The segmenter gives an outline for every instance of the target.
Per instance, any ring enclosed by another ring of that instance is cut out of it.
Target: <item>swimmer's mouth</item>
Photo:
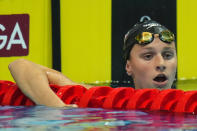
[[[156,76],[153,80],[158,83],[162,83],[166,81],[167,79],[166,75],[162,74],[160,74]]]

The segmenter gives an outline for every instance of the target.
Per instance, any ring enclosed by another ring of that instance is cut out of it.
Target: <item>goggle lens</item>
[[[148,32],[142,32],[142,33],[136,36],[136,40],[137,40],[139,44],[144,44],[152,42],[153,38],[153,37],[152,33]]]
[[[173,41],[174,41],[175,38],[173,33],[169,31],[163,31],[159,34],[161,35],[159,36],[161,40],[165,42],[170,43]]]

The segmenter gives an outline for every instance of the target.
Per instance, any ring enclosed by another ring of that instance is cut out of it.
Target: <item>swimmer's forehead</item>
[[[154,48],[156,47],[142,47],[142,49],[151,51],[156,49]],[[163,47],[163,50],[175,50],[175,48],[173,47]]]
[[[173,42],[169,44],[165,43],[162,43],[162,46],[160,45],[157,46],[158,43],[156,42],[155,44],[151,44],[151,43],[144,46],[143,45],[135,44],[134,46],[138,48],[137,50],[146,51],[154,51],[158,49],[159,48],[161,48],[163,52],[164,51],[176,51],[175,43]]]

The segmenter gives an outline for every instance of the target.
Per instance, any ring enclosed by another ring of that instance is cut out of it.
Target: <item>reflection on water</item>
[[[144,131],[142,130],[151,131],[163,131],[163,130],[167,131],[174,130],[178,131],[187,130],[192,130],[197,129],[197,122],[196,115],[184,114],[177,114],[166,112],[150,112],[131,110],[110,110],[98,108],[51,108],[43,106],[25,107],[18,107],[2,106],[0,109],[1,116],[0,119],[0,131],[8,130],[11,131],[18,131],[16,130],[25,131],[31,131],[36,130],[43,131],[47,131],[49,130],[54,131],[73,130],[71,131],[80,130],[84,131],[105,130],[115,131],[118,130],[126,130],[131,131],[129,130]]]
[[[84,84],[89,84],[95,86],[104,86],[119,87],[134,87],[132,86],[133,84],[133,83],[129,81],[111,81],[107,80],[109,81],[98,81],[90,83],[86,83]],[[197,79],[184,79],[182,80],[178,80],[175,84],[177,89],[181,89],[185,91],[192,90],[197,90]]]

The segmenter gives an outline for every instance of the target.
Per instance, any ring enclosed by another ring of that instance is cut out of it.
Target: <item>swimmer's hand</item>
[[[75,104],[66,104],[65,107],[68,108],[66,107],[71,108],[75,108],[79,107]]]

